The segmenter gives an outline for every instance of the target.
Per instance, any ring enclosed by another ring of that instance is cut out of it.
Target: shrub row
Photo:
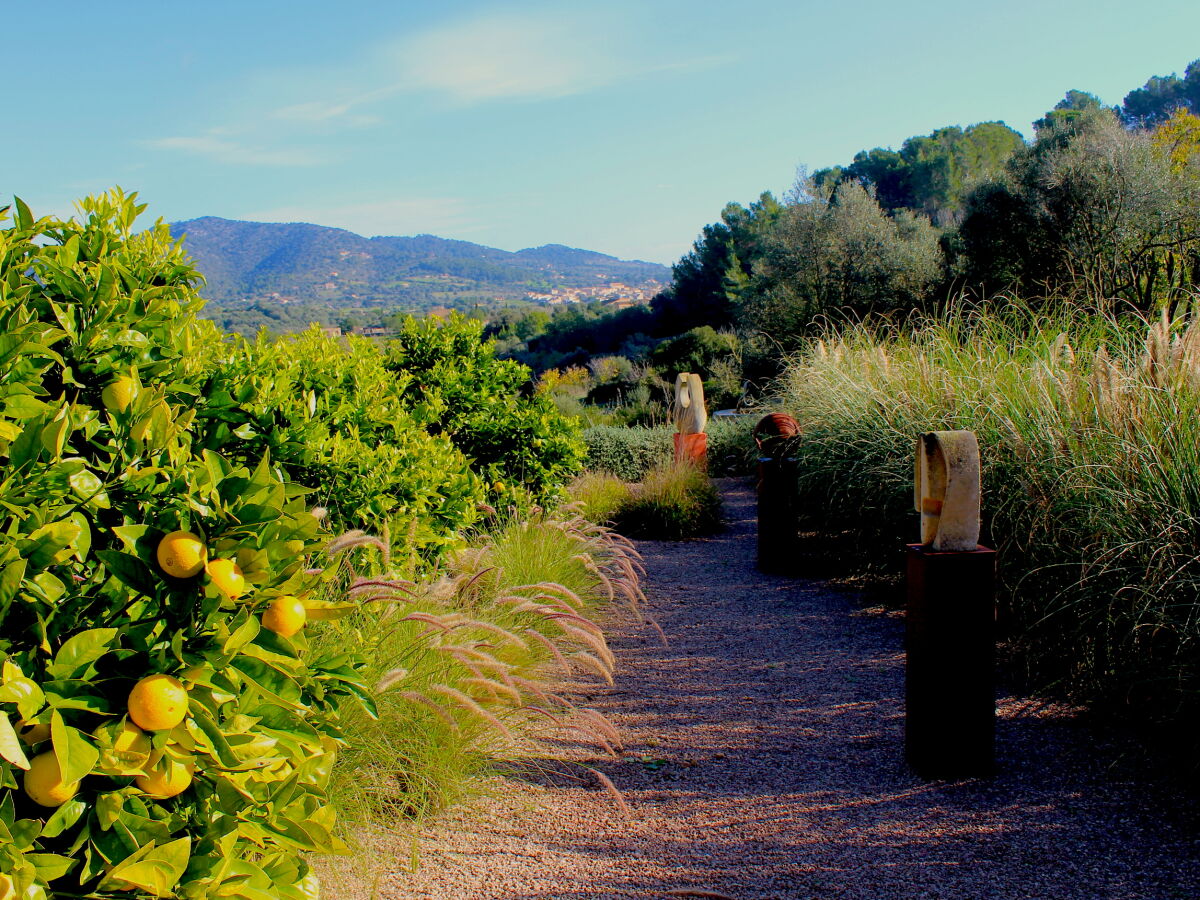
[[[669,460],[673,452],[673,429],[668,427],[628,427],[600,425],[584,429],[583,436],[587,449],[584,467],[590,471],[605,472],[629,482],[641,481],[653,467]],[[729,418],[711,418],[708,424],[708,473],[714,477],[743,476],[753,473],[757,454],[753,438],[753,428],[757,417],[748,415]]]

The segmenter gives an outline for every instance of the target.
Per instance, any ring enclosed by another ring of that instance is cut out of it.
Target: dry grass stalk
[[[598,770],[588,767],[584,768],[594,777],[596,781],[614,800],[621,811],[627,818],[632,819],[632,812],[627,802],[622,794],[608,776]]]
[[[486,721],[510,740],[514,739],[510,730],[497,716],[477,701],[461,691],[447,685],[434,685],[430,689],[455,701],[468,710]]]

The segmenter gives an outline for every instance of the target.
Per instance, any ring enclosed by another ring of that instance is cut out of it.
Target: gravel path
[[[507,781],[495,797],[453,814],[421,836],[419,870],[410,871],[410,846],[377,845],[376,854],[396,860],[378,889],[381,898],[442,898],[446,900],[566,900],[570,898],[732,897],[741,900],[941,898],[1111,898],[1200,898],[1200,842],[1194,809],[1141,773],[1137,748],[1113,736],[1101,739],[1069,714],[1003,697],[998,731],[999,775],[989,780],[923,783],[905,768],[902,757],[903,622],[897,615],[858,609],[852,597],[818,582],[761,575],[754,567],[754,498],[752,488],[732,479],[722,484],[731,529],[714,539],[679,543],[643,542],[651,610],[672,641],[665,650],[645,629],[618,628],[611,641],[620,663],[615,689],[584,688],[624,734],[627,752],[618,760],[565,746],[566,754],[609,775],[629,803],[629,819],[598,785],[552,775]]]

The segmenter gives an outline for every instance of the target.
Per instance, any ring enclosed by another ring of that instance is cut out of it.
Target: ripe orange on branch
[[[36,804],[51,808],[60,806],[75,796],[79,788],[79,781],[67,782],[63,780],[58,760],[53,752],[46,752],[34,757],[30,762],[30,768],[24,773],[23,786],[26,793]]]
[[[188,695],[182,683],[174,677],[162,673],[142,678],[131,691],[128,700],[129,718],[140,728],[146,731],[172,730],[186,718],[188,706]]]
[[[176,578],[189,578],[198,574],[204,567],[207,556],[205,544],[197,535],[181,530],[166,535],[159,543],[156,556],[160,566],[166,574]]]
[[[286,595],[275,598],[269,605],[262,615],[262,625],[271,631],[284,637],[290,637],[296,634],[304,627],[307,617],[307,611],[304,605],[297,597]]]
[[[138,788],[155,799],[166,799],[179,795],[189,787],[193,780],[193,766],[179,761],[169,760],[162,763],[147,774],[135,777],[135,783]]]
[[[206,569],[214,585],[231,600],[236,600],[245,593],[245,577],[240,567],[233,560],[225,559],[214,559],[207,564]]]
[[[131,404],[136,388],[133,379],[128,376],[119,376],[107,385],[101,392],[101,399],[104,406],[108,411],[116,413],[124,413]]]

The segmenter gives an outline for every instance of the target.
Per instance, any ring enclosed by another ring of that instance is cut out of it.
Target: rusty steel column
[[[942,779],[988,775],[995,769],[994,604],[996,552],[980,546],[975,551],[936,552],[926,545],[914,544],[907,546],[905,738],[907,763],[922,777]]]
[[[799,545],[797,530],[797,477],[796,460],[792,458],[760,457],[758,464],[757,497],[758,501],[757,562],[760,570],[771,573],[788,574],[794,571],[798,563]]]

